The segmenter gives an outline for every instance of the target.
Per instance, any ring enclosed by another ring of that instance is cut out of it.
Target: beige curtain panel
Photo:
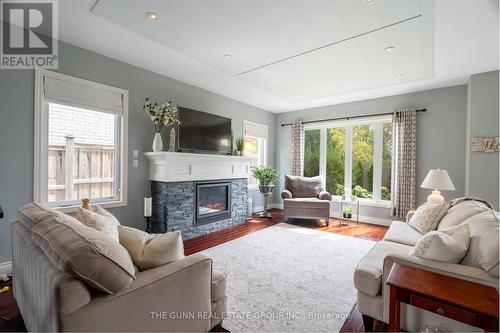
[[[393,216],[404,219],[409,210],[415,208],[416,202],[416,142],[417,138],[416,127],[416,109],[406,109],[395,112],[393,116],[393,153],[392,172],[391,191],[392,195],[391,204],[391,212]]]

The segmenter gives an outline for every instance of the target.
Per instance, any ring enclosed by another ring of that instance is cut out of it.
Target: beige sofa
[[[90,287],[74,275],[57,268],[44,252],[32,239],[32,231],[30,225],[15,219],[11,224],[13,245],[13,291],[28,331],[180,331],[205,332],[222,322],[222,316],[226,309],[226,274],[212,269],[212,260],[208,257],[200,254],[192,255],[165,265],[143,271],[136,270],[135,279],[129,286],[113,295],[107,294]]]
[[[281,196],[284,201],[284,206],[283,210],[285,223],[290,217],[305,218],[323,218],[327,226],[329,225],[330,207],[332,197],[330,193],[325,190],[325,181],[322,176],[310,177],[304,177],[285,175],[285,190],[282,191]]]
[[[363,316],[363,320],[366,329],[370,330],[373,323],[373,318],[388,324],[389,318],[389,286],[385,284],[393,263],[399,263],[420,268],[498,288],[499,214],[482,203],[477,201],[464,201],[453,206],[443,218],[438,226],[438,230],[442,230],[451,226],[465,223],[469,224],[471,232],[471,241],[469,251],[460,264],[441,262],[416,257],[409,254],[415,244],[423,235],[409,225],[407,225],[412,213],[407,214],[407,222],[393,221],[383,240],[377,243],[371,251],[361,260],[354,273],[354,283],[358,293],[358,308]],[[480,331],[478,329],[427,311],[419,309],[402,303],[401,312],[401,327],[408,331],[425,331],[425,327],[433,327],[443,331]],[[497,265],[488,271],[470,263],[473,258],[489,257],[490,261],[496,260]]]

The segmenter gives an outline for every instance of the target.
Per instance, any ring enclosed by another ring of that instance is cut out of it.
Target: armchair
[[[330,210],[331,194],[325,190],[325,181],[322,176],[310,177],[304,177],[285,175],[285,190],[282,191],[281,196],[284,201],[284,221],[286,222],[289,217],[308,218],[323,218],[327,227],[329,224]]]

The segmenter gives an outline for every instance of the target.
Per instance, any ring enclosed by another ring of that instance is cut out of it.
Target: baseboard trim
[[[386,226],[387,227],[391,225],[392,221],[392,220],[384,218],[370,216],[360,215],[359,218],[360,222],[376,225]],[[272,203],[268,205],[269,210],[270,209],[283,209],[283,204],[281,203]],[[252,213],[260,212],[263,210],[263,206],[254,206],[252,210],[254,212]],[[337,214],[335,214],[332,212],[330,216],[332,218],[336,218],[338,219]]]
[[[12,262],[10,261],[6,261],[8,262],[0,263],[0,274],[7,274],[12,273]]]

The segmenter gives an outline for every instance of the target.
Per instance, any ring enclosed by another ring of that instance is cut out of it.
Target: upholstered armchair
[[[282,191],[281,196],[284,201],[284,220],[287,221],[289,217],[324,219],[327,226],[329,225],[331,194],[325,190],[325,181],[322,176],[310,177],[304,177],[285,175],[285,190]]]

